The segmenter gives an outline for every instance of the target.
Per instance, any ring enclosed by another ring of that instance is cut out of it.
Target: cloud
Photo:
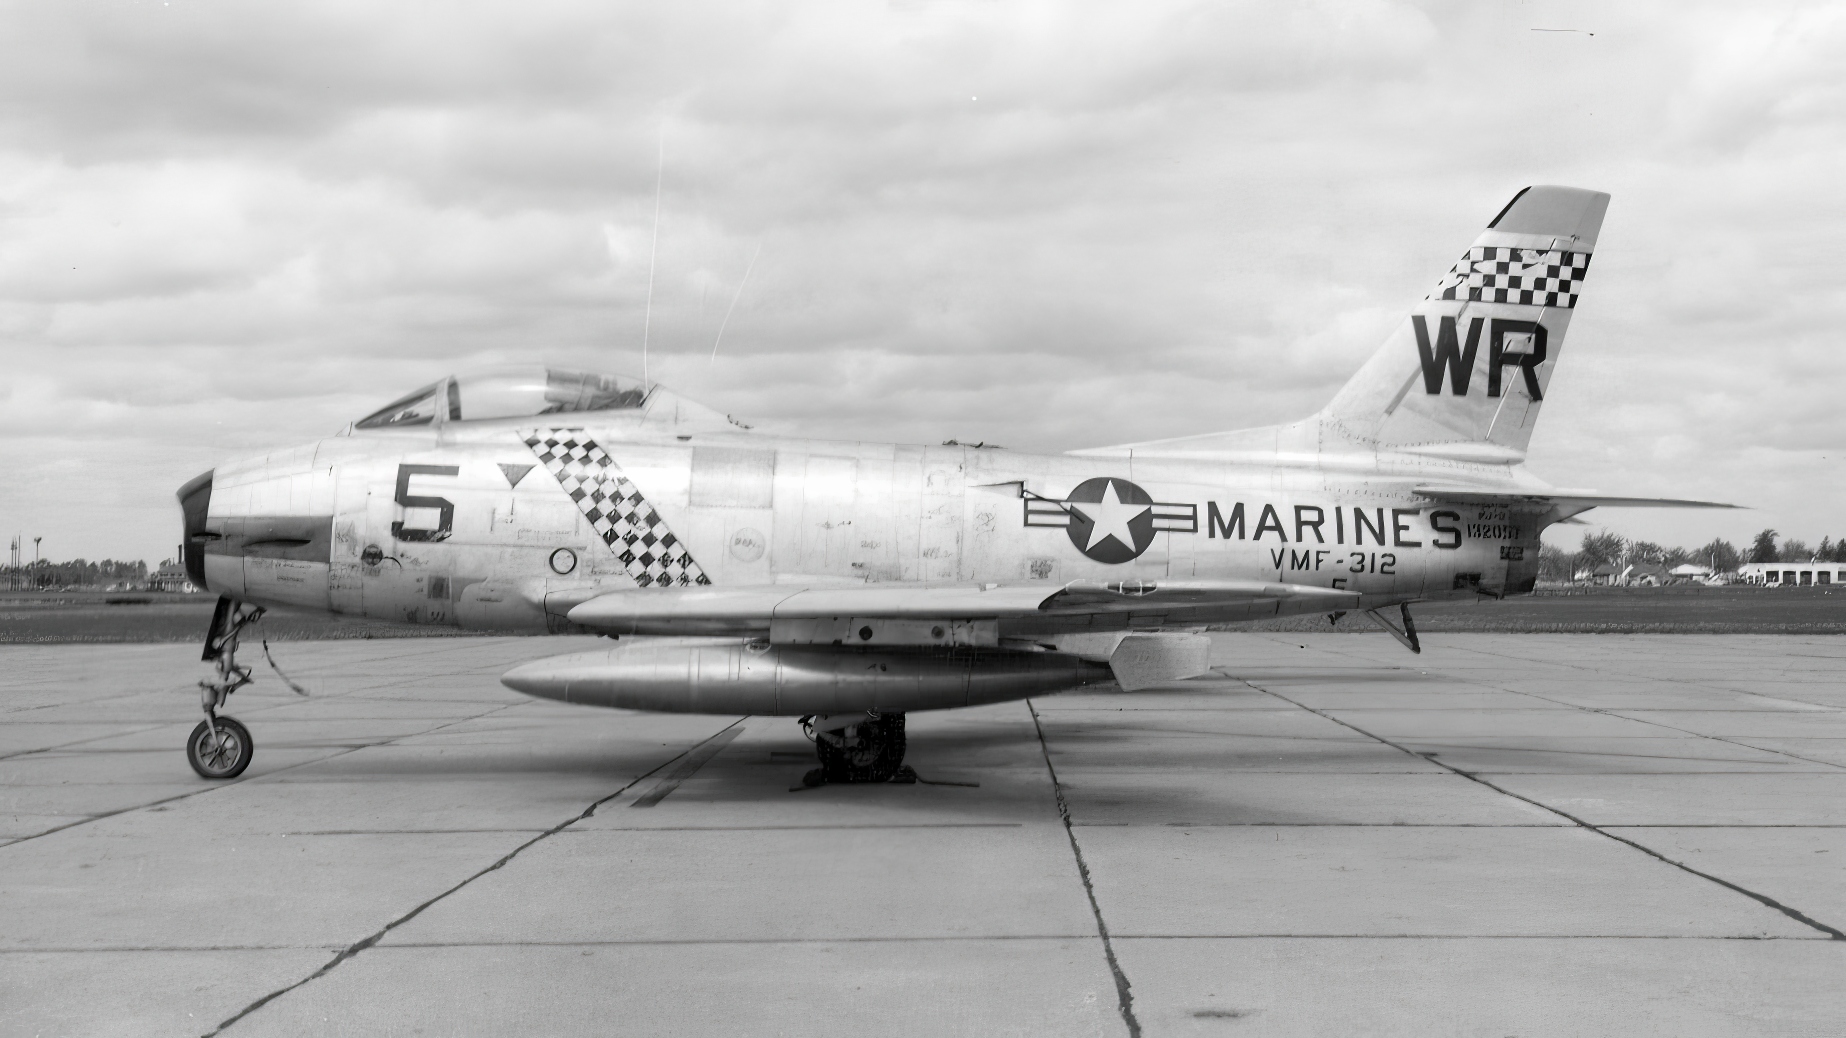
[[[1835,59],[1846,23],[1834,4],[1342,3],[1100,4],[969,2],[810,5],[370,4],[10,3],[0,70],[0,510],[65,554],[164,556],[177,525],[172,489],[230,452],[310,439],[452,369],[530,359],[637,372],[645,320],[650,374],[725,411],[805,434],[931,442],[952,436],[1052,451],[1289,420],[1324,403],[1514,191],[1528,183],[1578,183],[1616,194],[1599,253],[1534,444],[1534,467],[1563,484],[1744,500],[1764,511],[1733,516],[1609,513],[1608,522],[1654,540],[1740,539],[1759,521],[1816,540],[1835,519],[1818,485],[1838,483],[1846,290],[1837,274],[1846,72]],[[707,359],[734,296],[718,360]]]

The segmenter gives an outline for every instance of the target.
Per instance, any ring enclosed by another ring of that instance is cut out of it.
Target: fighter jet
[[[181,488],[185,565],[193,581],[222,596],[205,647],[216,679],[202,682],[204,718],[186,743],[191,766],[206,779],[234,778],[251,762],[250,732],[220,710],[251,673],[235,661],[239,633],[269,605],[491,632],[605,634],[612,645],[517,666],[502,681],[525,694],[598,707],[797,717],[814,738],[819,763],[809,781],[887,781],[904,776],[905,714],[1018,699],[1112,680],[1130,691],[1207,672],[1209,626],[1298,614],[1362,614],[1419,652],[1410,603],[1531,592],[1542,530],[1596,506],[1730,506],[1555,488],[1527,470],[1524,457],[1597,245],[1609,194],[1544,185],[1519,191],[1366,364],[1322,410],[1296,423],[1045,455],[968,444],[904,445],[770,436],[649,381],[537,366],[439,378],[316,442],[223,463]]]

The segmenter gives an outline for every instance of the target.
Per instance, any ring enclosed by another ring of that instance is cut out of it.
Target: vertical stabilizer
[[[1318,416],[1322,449],[1387,449],[1439,455],[1516,457],[1526,449],[1584,282],[1610,195],[1570,187],[1536,186],[1519,191],[1407,319]]]

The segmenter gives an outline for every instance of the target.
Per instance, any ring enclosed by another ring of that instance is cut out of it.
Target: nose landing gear
[[[231,694],[252,682],[251,668],[236,663],[236,652],[242,630],[262,617],[265,611],[262,607],[247,607],[227,597],[221,597],[217,604],[201,658],[216,665],[217,679],[199,681],[205,719],[198,724],[189,736],[186,747],[189,764],[203,778],[218,780],[235,778],[247,768],[253,755],[254,745],[247,728],[233,718],[217,714]]]

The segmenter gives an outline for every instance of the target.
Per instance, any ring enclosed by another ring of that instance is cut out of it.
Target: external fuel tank
[[[532,696],[590,705],[668,712],[794,716],[868,711],[889,712],[950,708],[1005,701],[1112,680],[1110,668],[1063,654],[987,648],[913,649],[886,647],[788,646],[730,640],[661,639],[531,662],[509,671],[501,680],[509,687]]]

